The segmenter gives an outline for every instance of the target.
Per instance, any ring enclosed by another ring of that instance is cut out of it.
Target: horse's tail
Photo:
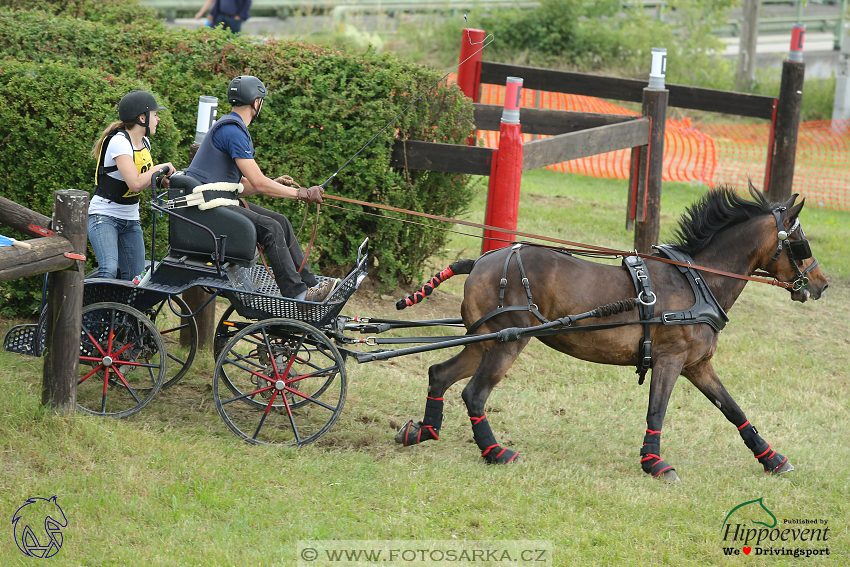
[[[470,274],[474,265],[475,261],[471,259],[466,259],[457,261],[431,278],[423,287],[406,298],[399,300],[396,304],[397,310],[402,310],[409,306],[414,305],[422,301],[434,291],[442,282],[455,275],[464,274]]]

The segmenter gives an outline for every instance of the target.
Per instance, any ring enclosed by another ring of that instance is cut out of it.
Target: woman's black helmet
[[[166,108],[159,105],[151,93],[145,91],[133,90],[122,98],[118,105],[119,119],[124,122],[132,122],[144,126],[146,136],[150,136],[151,111],[165,110]],[[145,114],[145,122],[139,121],[139,116]]]
[[[257,78],[253,76],[240,76],[233,79],[228,86],[228,101],[233,106],[241,106],[252,105],[257,98],[263,99],[269,94],[264,84]]]
[[[152,94],[146,91],[134,90],[123,97],[119,103],[118,107],[119,119],[125,122],[131,122],[135,121],[137,117],[151,111],[165,110],[165,107],[160,106]]]

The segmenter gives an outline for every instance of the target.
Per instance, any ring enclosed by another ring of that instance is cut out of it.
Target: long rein
[[[743,275],[646,254],[635,251],[625,251],[596,246],[518,231],[457,219],[450,218],[378,204],[332,195],[325,193],[322,198],[363,206],[386,210],[392,212],[416,216],[438,221],[484,229],[502,233],[531,238],[568,246],[552,247],[568,252],[585,253],[618,256],[633,256],[674,265],[686,267],[727,277],[767,284],[788,289],[793,289],[793,282],[783,282],[765,277],[758,277]],[[409,223],[434,229],[453,231],[404,219],[391,217],[324,203],[325,206],[359,214],[364,214]],[[457,233],[479,238],[511,242],[498,238],[486,237],[464,233]]]

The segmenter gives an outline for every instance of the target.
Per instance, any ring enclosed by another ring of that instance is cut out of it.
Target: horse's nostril
[[[823,287],[821,291],[822,292],[826,290],[829,286],[829,285],[827,282]]]

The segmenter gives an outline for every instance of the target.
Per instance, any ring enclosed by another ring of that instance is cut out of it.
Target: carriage
[[[568,249],[519,244],[490,252],[475,260],[461,260],[435,276],[421,290],[396,305],[400,308],[420,301],[447,277],[467,273],[462,318],[418,321],[346,317],[340,312],[366,276],[368,239],[360,245],[353,265],[334,292],[320,303],[280,297],[271,272],[255,262],[254,226],[229,208],[188,207],[175,212],[174,206],[199,189],[173,175],[170,190],[150,203],[154,210],[170,215],[168,253],[160,260],[155,259],[156,227],[154,223],[150,268],[138,282],[96,279],[85,280],[77,401],[81,411],[124,418],[143,409],[161,389],[177,383],[190,368],[198,346],[194,315],[178,295],[198,285],[212,294],[202,308],[221,295],[230,302],[216,325],[214,341],[215,367],[212,388],[216,408],[230,431],[251,444],[300,445],[315,441],[332,427],[342,411],[347,389],[345,362],[350,357],[361,363],[443,348],[464,347],[460,353],[429,369],[429,385],[423,421],[405,423],[394,439],[405,446],[439,438],[445,390],[461,379],[471,377],[462,394],[471,420],[474,439],[487,463],[509,463],[518,453],[498,445],[483,410],[488,396],[532,337],[566,354],[599,363],[636,366],[640,384],[648,370],[652,370],[646,433],[640,453],[643,471],[675,482],[679,476],[660,456],[661,427],[672,387],[680,374],[689,379],[730,421],[767,472],[780,473],[794,470],[790,462],[764,441],[720,382],[710,363],[729,310],[748,279],[785,287],[794,300],[818,299],[828,286],[797,219],[803,203],[770,204],[751,187],[752,202],[724,187],[710,192],[681,218],[679,246],[661,246],[653,256],[600,248]],[[46,344],[44,316],[37,324],[16,326],[5,336],[4,350],[39,356]],[[376,335],[395,329],[436,326],[466,330],[464,335],[380,338]],[[581,259],[580,255],[622,257],[624,269]],[[387,350],[381,345],[420,343]],[[189,347],[180,347],[176,337],[182,333]],[[365,339],[348,336],[348,332],[371,335]],[[378,349],[365,351],[353,346],[364,344]]]

